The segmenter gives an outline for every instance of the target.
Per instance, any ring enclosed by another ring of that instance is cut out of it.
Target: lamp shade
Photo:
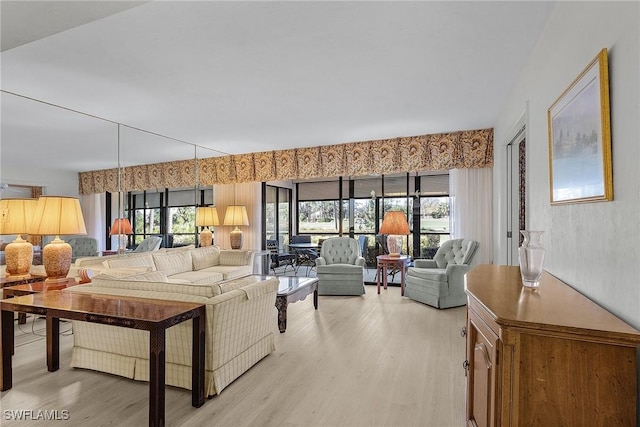
[[[406,235],[410,234],[408,223],[405,214],[399,211],[390,211],[385,214],[379,233],[388,235],[387,240],[387,247],[390,257],[399,257],[402,249],[402,239],[399,235]]]
[[[398,211],[390,211],[385,214],[382,225],[379,231],[380,234],[395,235],[406,235],[410,234],[408,223],[404,212]]]
[[[241,205],[231,205],[226,208],[224,220],[224,226],[248,226],[249,224],[247,211],[245,206]]]
[[[33,248],[32,244],[22,239],[21,235],[27,232],[34,214],[37,203],[37,199],[4,199],[0,201],[0,235],[13,234],[17,235],[16,239],[5,247],[5,253],[6,273],[8,276],[19,277],[27,276],[30,270],[33,258]]]
[[[216,226],[220,225],[217,209],[214,207],[196,207],[196,226],[204,226],[202,227],[211,226]]]
[[[37,204],[37,199],[2,199],[0,202],[0,235],[11,235],[16,234],[18,235],[27,233]]]
[[[58,196],[41,196],[38,200],[32,222],[28,228],[27,233],[39,235],[87,235],[81,208],[77,198]]]
[[[78,198],[56,196],[41,196],[38,200],[33,218],[28,230],[28,234],[49,235],[56,236],[54,240],[43,248],[43,262],[47,276],[45,283],[55,283],[65,281],[71,264],[72,250],[70,245],[59,238],[59,235],[87,234],[81,209]]]
[[[133,233],[132,228],[130,222],[127,218],[115,218],[110,230],[109,236],[118,235],[129,235]]]

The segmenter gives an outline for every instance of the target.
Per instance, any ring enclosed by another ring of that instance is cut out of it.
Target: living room
[[[638,161],[640,148],[637,140],[640,110],[639,11],[637,2],[555,2],[539,13],[544,17],[539,34],[526,46],[527,56],[504,92],[497,116],[486,124],[473,128],[493,128],[493,185],[491,217],[492,252],[488,261],[497,264],[518,264],[507,244],[508,178],[507,146],[524,125],[527,144],[526,195],[526,228],[544,231],[545,269],[636,328],[640,328],[640,289],[637,285],[640,252],[633,237],[640,237],[640,223],[637,212],[640,202]],[[550,196],[547,110],[603,47],[608,49],[614,199],[608,202],[550,205]],[[89,169],[77,164],[74,172],[57,165],[25,167],[39,150],[16,151],[22,142],[10,138],[5,129],[11,116],[5,114],[9,93],[2,92],[3,122],[1,183],[42,186],[45,194],[79,196],[78,172],[135,165],[135,147],[127,147],[127,140],[135,130],[121,128],[122,151],[117,148],[118,129],[113,123],[99,125],[86,139],[96,142],[84,147],[90,157],[107,158],[108,164]],[[64,105],[54,91],[56,84],[41,76],[54,70],[46,70],[47,56],[31,67],[44,74],[14,84],[15,75],[29,69],[21,63],[14,70],[11,60],[21,50],[17,47],[2,52],[2,90],[22,94],[123,123],[136,124],[133,118],[96,112],[91,105]],[[240,203],[253,206],[261,191],[261,183],[216,184],[216,205]],[[436,130],[409,126],[390,135],[382,130],[353,138],[346,132],[330,144],[345,143],[470,129],[454,122]],[[193,146],[164,141],[161,137],[150,137],[154,148],[145,150],[146,158],[158,157],[165,143],[176,160],[212,157],[214,149],[199,146],[195,155]],[[402,418],[397,411],[399,423],[384,417],[345,420],[344,424],[421,425],[414,417]],[[453,317],[451,329],[459,330],[464,322],[464,310],[434,311],[435,316]],[[446,393],[464,401],[464,375],[459,371]],[[245,229],[245,246],[261,247],[261,229],[257,226]],[[307,320],[311,314],[307,302],[294,304],[292,316]],[[127,84],[131,97],[113,100],[116,105],[125,104],[139,92],[133,82]],[[274,418],[276,424],[313,424],[313,417],[301,422],[296,419]],[[243,153],[262,152],[267,149],[258,141],[242,148]],[[464,341],[460,339],[442,344],[453,351],[464,351]],[[137,387],[119,378],[109,378],[115,389]],[[224,135],[230,142],[219,146],[222,153],[234,145],[242,145],[230,135]],[[484,60],[493,63],[509,63],[509,55],[503,54]],[[462,413],[450,423],[430,424],[426,420],[422,425],[460,425],[465,417]],[[328,399],[318,411],[331,411],[340,403]],[[251,209],[251,223],[261,224],[260,209]],[[191,141],[189,136],[162,130],[166,134],[200,145],[200,141]],[[227,242],[229,229],[221,228],[215,239]],[[463,357],[451,357],[451,372],[456,372]],[[336,310],[342,309],[337,300],[319,301]],[[174,399],[182,401],[174,406],[188,406],[185,395],[177,393]],[[216,411],[214,398],[199,410]],[[36,41],[25,47],[47,51],[47,46],[40,47]],[[260,383],[256,369],[251,371],[253,385]],[[94,409],[107,417],[110,405]],[[325,424],[341,424],[338,419],[322,418]],[[311,139],[304,146],[320,146],[323,142]],[[69,154],[66,160],[73,163],[83,156]],[[310,127],[308,132],[316,135],[324,124],[318,124],[318,129]],[[154,110],[154,99],[148,99],[147,109]],[[71,33],[62,31],[57,38],[72,37]],[[94,235],[105,235],[104,223]],[[464,402],[451,411],[464,411]],[[196,117],[210,112],[190,111]],[[298,414],[291,403],[284,408]],[[391,369],[383,360],[380,370]],[[301,346],[305,345],[304,333],[300,332]],[[472,6],[482,10],[484,1]],[[2,393],[3,407],[9,395]],[[328,342],[326,349],[339,350]],[[6,15],[3,10],[3,39]],[[93,45],[86,48],[99,50],[101,46]],[[67,123],[63,115],[58,118],[60,123]],[[47,129],[53,138],[56,129]],[[428,323],[437,319],[419,318]],[[434,18],[423,16],[426,23]],[[142,129],[156,130],[143,124]],[[41,143],[43,152],[50,148]],[[100,151],[107,146],[110,154]],[[40,351],[32,358],[42,358]],[[20,406],[13,400],[12,409]],[[44,371],[32,375],[46,376]],[[430,98],[446,98],[446,94]],[[501,38],[510,38],[508,31]],[[397,102],[404,102],[399,93]],[[424,398],[431,407],[430,397]]]

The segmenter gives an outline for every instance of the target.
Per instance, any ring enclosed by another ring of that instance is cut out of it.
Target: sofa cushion
[[[136,274],[131,276],[126,276],[126,280],[133,281],[139,281],[162,282],[168,282],[168,279],[164,272],[158,271],[151,271],[149,272]]]
[[[112,258],[108,259],[103,262],[103,266],[107,268],[137,267],[150,267],[151,272],[156,270],[153,258],[150,254],[146,254],[141,256],[125,256]]]
[[[252,252],[243,250],[226,250],[220,252],[219,265],[237,266],[248,265],[251,260]]]
[[[214,273],[218,273],[222,275],[223,279],[221,280],[229,280],[237,278],[246,276],[252,274],[252,266],[238,266],[218,265],[216,266],[206,268],[198,271],[202,272],[206,272],[210,274]]]
[[[179,252],[175,252],[159,254],[153,254],[152,257],[155,264],[156,270],[164,272],[168,277],[182,272],[192,271],[192,264],[191,251],[181,251]]]
[[[188,282],[186,283],[203,284],[213,284],[224,280],[223,274],[215,272],[204,271],[200,270],[201,271],[191,271],[174,274],[169,277],[170,280],[180,280]]]
[[[220,249],[218,246],[212,245],[191,250],[190,253],[192,258],[193,270],[200,270],[204,268],[215,266],[219,264]]]
[[[212,297],[219,294],[219,288],[215,285],[205,284],[160,282],[142,281],[128,280],[128,278],[121,279],[101,277],[94,277],[91,284],[96,287],[116,289],[124,289],[170,293],[194,295],[208,297]]]
[[[107,268],[97,269],[93,272],[98,274],[95,275],[107,275],[113,277],[119,278],[124,277],[128,277],[145,273],[152,272],[151,267],[124,267],[120,268]],[[80,273],[78,270],[78,276]],[[90,268],[86,270],[91,270]]]

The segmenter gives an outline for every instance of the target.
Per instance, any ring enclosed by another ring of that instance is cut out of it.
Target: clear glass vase
[[[524,239],[521,247],[518,248],[519,260],[522,282],[523,286],[534,288],[539,287],[539,282],[543,269],[543,265],[545,254],[545,250],[541,242],[543,231],[539,231],[521,230],[520,232]]]

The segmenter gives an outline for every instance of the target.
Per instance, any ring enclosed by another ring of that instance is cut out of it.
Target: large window
[[[335,235],[348,235],[358,238],[367,244],[367,248],[364,252],[369,265],[375,265],[375,256],[381,253],[381,247],[375,242],[385,213],[391,210],[398,210],[406,212],[411,234],[403,238],[403,252],[411,254],[415,258],[432,257],[441,243],[449,238],[449,218],[450,204],[448,184],[449,174],[412,176],[408,174],[399,175],[325,181],[303,182],[297,183],[297,234],[311,235],[314,242]]]
[[[133,208],[125,210],[125,214],[130,220],[133,225],[133,235],[129,237],[129,247],[135,247],[146,238],[150,236],[159,236],[163,238],[163,247],[173,247],[198,244],[198,236],[195,221],[195,206],[203,206],[212,204],[213,198],[213,190],[175,189],[165,189],[160,191],[138,191],[128,193],[128,201],[127,205]]]

